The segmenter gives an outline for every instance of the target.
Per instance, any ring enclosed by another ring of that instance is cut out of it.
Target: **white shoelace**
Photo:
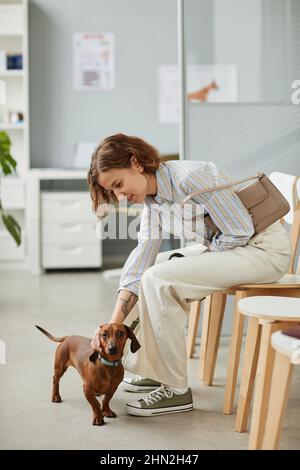
[[[169,387],[165,386],[162,385],[162,386],[155,390],[151,392],[146,396],[142,399],[147,405],[151,405],[163,399],[164,398],[170,398],[173,396],[173,392]]]

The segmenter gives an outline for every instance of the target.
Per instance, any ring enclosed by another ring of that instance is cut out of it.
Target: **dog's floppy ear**
[[[91,346],[94,350],[99,352],[100,354],[102,351],[102,347],[101,347],[99,335],[103,324],[102,324],[95,330],[93,338],[91,342]]]
[[[133,331],[129,326],[125,325],[123,326],[125,327],[127,332],[128,338],[130,338],[131,342],[131,344],[130,348],[132,353],[135,353],[141,346],[136,337]]]
[[[98,352],[96,351],[95,351],[89,356],[89,360],[94,363],[95,363],[96,360],[98,356]]]

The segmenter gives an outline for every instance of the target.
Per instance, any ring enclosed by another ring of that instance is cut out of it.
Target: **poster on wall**
[[[238,67],[234,64],[219,64],[213,65],[210,64],[206,65],[188,65],[187,88],[188,88],[187,99],[190,102],[226,103],[236,103],[238,100]]]
[[[96,34],[90,33],[75,33],[73,40],[74,90],[112,90],[115,86],[114,44],[114,37],[113,33],[100,33]]]
[[[234,103],[238,101],[238,69],[236,65],[209,65],[189,65],[187,71],[187,87],[186,100],[190,103]],[[179,120],[179,92],[178,67],[174,65],[166,65],[158,67],[158,117],[159,123],[177,123]]]

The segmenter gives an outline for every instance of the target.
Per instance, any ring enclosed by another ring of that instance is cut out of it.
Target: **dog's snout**
[[[115,354],[119,351],[118,350],[117,346],[113,343],[111,345],[110,343],[108,350],[109,348],[109,353],[111,354]]]

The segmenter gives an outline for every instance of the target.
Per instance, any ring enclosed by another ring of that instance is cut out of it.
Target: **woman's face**
[[[141,167],[137,164],[132,164],[131,168],[120,169],[116,168],[100,173],[98,179],[98,183],[107,190],[113,192],[119,201],[121,201],[126,198],[133,203],[143,203],[148,192],[148,180],[143,171],[143,167]]]

